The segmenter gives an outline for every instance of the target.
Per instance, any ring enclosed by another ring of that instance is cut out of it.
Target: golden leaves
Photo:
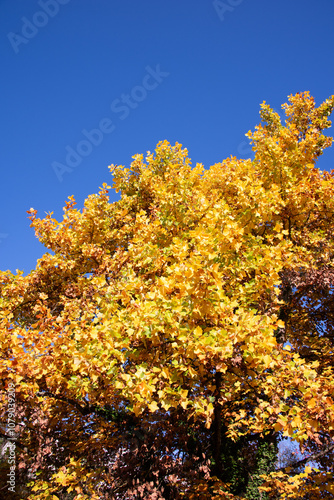
[[[122,448],[110,430],[115,427],[123,438],[122,427],[128,415],[136,421],[153,421],[180,412],[185,425],[203,425],[211,433],[218,410],[230,436],[236,438],[251,432],[260,434],[271,430],[288,436],[301,443],[311,440],[319,446],[319,428],[332,435],[334,430],[334,377],[329,361],[331,349],[306,320],[307,304],[298,313],[280,297],[283,277],[297,269],[301,272],[332,266],[333,244],[334,184],[333,175],[320,173],[314,166],[316,159],[331,142],[321,133],[328,125],[328,114],[334,103],[332,97],[317,109],[308,93],[291,96],[285,108],[288,121],[283,125],[278,115],[265,103],[261,106],[263,123],[248,135],[253,142],[256,160],[239,160],[232,157],[204,171],[202,164],[191,169],[187,152],[180,144],[158,143],[155,153],[134,156],[131,168],[112,167],[115,189],[121,191],[120,201],[109,203],[107,184],[86,200],[82,211],[76,209],[73,196],[66,203],[63,220],[59,222],[50,215],[38,220],[35,209],[28,212],[38,238],[53,254],[45,254],[30,275],[0,273],[0,317],[1,373],[5,381],[14,380],[20,387],[20,398],[32,407],[38,403],[54,415],[49,432],[57,431],[57,425],[69,420],[69,408],[75,408],[78,425],[68,433],[71,449],[89,451],[89,442],[75,437],[81,426],[78,416],[98,406],[99,430],[92,435],[104,447],[106,442],[116,453]],[[46,484],[52,494],[64,486],[81,495],[79,480],[91,487],[91,499],[99,479],[74,458],[69,469],[60,469]],[[295,475],[293,481],[282,473],[272,474],[269,485],[294,499],[307,478],[315,483],[321,476],[306,468],[304,475]],[[123,408],[125,416],[103,421],[101,410]],[[313,354],[319,357],[318,363],[309,360],[303,351],[308,338],[312,339]],[[282,346],[276,340],[277,329],[282,329],[290,343]],[[288,318],[282,320],[285,304],[290,306]],[[216,379],[217,372],[221,377],[220,387]]]

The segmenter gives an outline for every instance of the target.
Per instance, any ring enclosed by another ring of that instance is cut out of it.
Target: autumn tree
[[[28,213],[37,237],[48,250],[29,274],[2,272],[0,308],[2,439],[10,441],[6,424],[8,386],[14,383],[16,399],[16,498],[43,499],[180,499],[333,498],[334,405],[333,348],[333,254],[334,174],[320,171],[314,164],[332,139],[323,133],[331,124],[328,118],[334,106],[334,95],[317,108],[308,91],[291,96],[285,105],[286,123],[265,103],[261,104],[261,125],[247,134],[253,145],[255,160],[239,160],[233,156],[206,169],[199,163],[193,169],[186,150],[179,144],[159,143],[154,153],[134,156],[130,168],[110,166],[119,200],[110,204],[106,183],[96,195],[89,196],[79,211],[72,195],[65,206],[63,220],[59,222],[49,214],[40,220],[32,208]],[[278,442],[286,435],[304,451],[303,458],[282,468],[277,464]],[[0,468],[3,492],[6,487],[5,467]]]

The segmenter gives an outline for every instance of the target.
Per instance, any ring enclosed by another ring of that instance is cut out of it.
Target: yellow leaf
[[[194,331],[194,336],[201,336],[202,334],[202,329],[198,326],[197,326]]]
[[[263,361],[266,368],[270,367],[271,363],[272,363],[272,359],[269,355],[265,355],[263,358]]]
[[[277,422],[274,424],[274,428],[275,432],[279,432],[283,429],[283,425],[281,423]]]
[[[149,408],[151,412],[154,412],[158,410],[159,408],[159,407],[155,401],[154,401],[148,405],[148,409]]]

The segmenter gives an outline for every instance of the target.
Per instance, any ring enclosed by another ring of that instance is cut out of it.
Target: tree
[[[261,124],[248,134],[255,152],[254,161],[232,157],[205,170],[199,163],[193,169],[186,150],[179,144],[159,143],[154,154],[135,155],[130,168],[111,166],[116,191],[122,193],[119,200],[110,204],[107,184],[85,201],[83,210],[76,209],[73,196],[65,204],[63,221],[57,222],[50,213],[40,220],[32,208],[28,213],[37,237],[48,250],[29,274],[1,272],[0,324],[2,417],[6,419],[8,386],[15,384],[17,462],[16,473],[16,498],[43,499],[201,499],[274,498],[284,494],[289,498],[333,498],[334,379],[333,374],[333,255],[334,173],[321,172],[314,164],[332,140],[322,132],[331,125],[328,118],[334,106],[334,95],[317,108],[308,91],[288,97],[285,125],[266,103],[261,104]],[[281,470],[276,463],[280,437],[288,436],[302,447],[305,457]],[[1,438],[10,439],[4,424]],[[318,470],[308,464],[316,458]]]

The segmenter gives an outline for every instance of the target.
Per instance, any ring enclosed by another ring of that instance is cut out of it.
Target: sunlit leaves
[[[186,150],[160,141],[154,153],[135,155],[130,168],[111,166],[115,188],[121,199],[110,204],[105,183],[98,194],[89,196],[80,211],[72,195],[66,203],[63,220],[59,222],[50,214],[40,220],[33,208],[28,213],[37,237],[51,252],[44,255],[30,274],[1,272],[0,325],[1,358],[0,369],[5,388],[14,380],[23,423],[19,438],[24,443],[22,459],[26,476],[29,466],[41,474],[32,484],[29,498],[60,497],[65,491],[79,498],[122,498],[145,491],[169,486],[173,498],[234,498],[219,476],[218,457],[213,458],[213,442],[225,438],[253,440],[271,434],[288,436],[305,447],[320,446],[334,437],[334,381],[332,363],[332,315],[333,255],[334,175],[316,170],[315,161],[332,140],[322,133],[328,127],[333,97],[317,108],[307,92],[288,97],[285,124],[266,102],[261,107],[262,123],[248,134],[254,145],[255,161],[229,158],[205,170],[200,163],[192,168]],[[299,491],[320,495],[322,478],[328,473],[308,468],[302,474],[277,472],[267,476],[264,491],[280,491],[288,498],[298,498]],[[221,439],[216,422],[225,430]],[[284,331],[284,341],[279,340],[278,331]],[[319,323],[327,335],[318,333]]]

